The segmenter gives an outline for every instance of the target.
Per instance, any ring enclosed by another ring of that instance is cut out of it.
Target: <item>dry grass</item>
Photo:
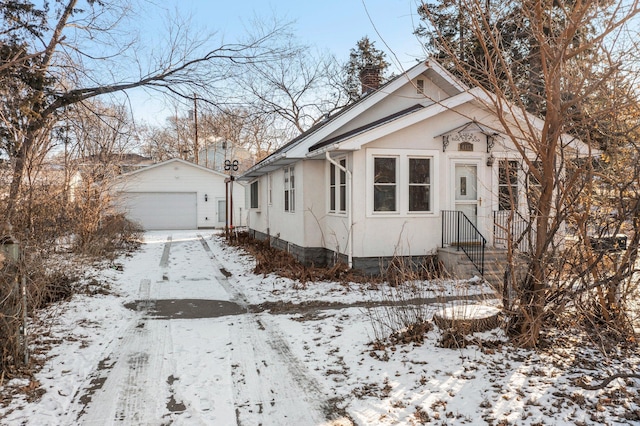
[[[312,266],[307,266],[299,262],[292,254],[270,246],[268,242],[253,238],[246,232],[238,232],[230,242],[231,245],[239,246],[248,252],[255,258],[256,262],[254,273],[263,275],[274,274],[298,281],[302,286],[316,281],[353,282],[362,283],[374,281],[379,281],[379,279],[365,275],[355,270],[350,270],[346,264],[339,262],[329,268]]]
[[[141,230],[123,217],[118,215],[101,218],[95,227],[88,227],[80,222],[72,222],[58,229],[57,236],[46,228],[42,233],[32,232],[22,233],[16,232],[21,243],[22,255],[18,264],[5,264],[0,270],[0,375],[6,378],[29,373],[30,366],[24,363],[24,345],[20,331],[22,327],[25,310],[28,316],[33,317],[37,315],[39,310],[51,304],[66,300],[79,292],[94,292],[99,290],[79,286],[78,282],[83,273],[84,267],[96,260],[109,259],[114,257],[122,251],[134,249],[139,243]],[[37,224],[59,222],[54,218],[49,221],[32,217],[31,229],[38,231]],[[69,246],[61,245],[57,241],[63,237],[74,243]],[[26,285],[25,298],[21,292],[21,285],[23,278]],[[72,262],[67,261],[69,248],[75,256]],[[86,232],[74,233],[84,226]],[[43,214],[51,214],[45,210],[37,210]],[[25,222],[19,226],[29,226]],[[26,228],[14,227],[19,230]]]

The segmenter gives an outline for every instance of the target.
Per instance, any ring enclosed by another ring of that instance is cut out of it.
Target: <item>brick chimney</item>
[[[381,79],[380,72],[379,68],[373,65],[367,65],[360,71],[359,76],[361,84],[361,94],[364,95],[376,90],[380,87]]]

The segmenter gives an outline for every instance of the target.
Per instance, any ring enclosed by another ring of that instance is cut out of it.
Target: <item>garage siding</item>
[[[218,215],[218,200],[225,200],[226,188],[225,180],[228,176],[179,159],[173,159],[122,176],[112,189],[117,195],[119,205],[128,217],[139,222],[146,229],[190,229],[224,227],[224,216]],[[244,186],[234,183],[234,224],[239,225],[242,221],[244,211]]]

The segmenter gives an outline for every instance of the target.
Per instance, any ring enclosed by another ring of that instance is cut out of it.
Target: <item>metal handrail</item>
[[[503,210],[503,211],[493,211],[494,235],[494,244],[502,240],[508,244],[511,240],[512,247],[522,253],[529,253],[532,249],[532,245],[535,239],[533,237],[535,233],[532,227],[531,221],[526,219],[517,211]]]
[[[465,214],[461,211],[442,210],[442,247],[455,245],[457,251],[462,250],[481,275],[484,276],[484,267],[486,240],[477,228]]]

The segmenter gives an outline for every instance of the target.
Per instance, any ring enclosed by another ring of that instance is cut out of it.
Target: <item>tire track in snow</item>
[[[142,279],[138,291],[138,310],[142,315],[128,327],[120,339],[113,341],[107,351],[107,357],[101,361],[95,373],[90,376],[88,383],[76,393],[85,392],[78,400],[84,405],[71,424],[79,423],[88,425],[119,424],[130,425],[146,424],[152,419],[157,419],[159,413],[166,412],[165,400],[169,399],[170,390],[163,379],[170,376],[161,371],[167,368],[162,355],[173,348],[170,323],[153,321],[145,318],[145,312],[152,308],[154,303],[151,299],[151,279]],[[168,237],[159,266],[166,268],[172,237]],[[164,388],[167,395],[166,399],[158,396]]]
[[[109,370],[102,386],[91,398],[84,411],[78,418],[82,424],[143,424],[158,417],[157,413],[165,411],[164,403],[167,398],[159,397],[167,387],[163,382],[166,375],[160,372],[165,368],[162,354],[172,346],[170,330],[165,322],[155,322],[141,317],[136,323],[129,327],[120,341],[113,349],[109,356],[114,361]],[[141,303],[151,305],[148,297],[151,281],[146,279],[141,281]]]
[[[302,361],[293,354],[280,330],[276,327],[265,323],[261,318],[269,314],[256,314],[247,312],[246,315],[235,317],[231,325],[232,349],[231,362],[237,422],[238,426],[258,424],[271,424],[294,425],[304,424],[323,425],[351,425],[352,421],[336,414],[335,408],[319,384],[309,373]],[[224,268],[202,236],[198,235],[203,247],[208,254],[213,264],[220,273],[216,278],[235,302],[246,308],[250,305],[237,282]]]

